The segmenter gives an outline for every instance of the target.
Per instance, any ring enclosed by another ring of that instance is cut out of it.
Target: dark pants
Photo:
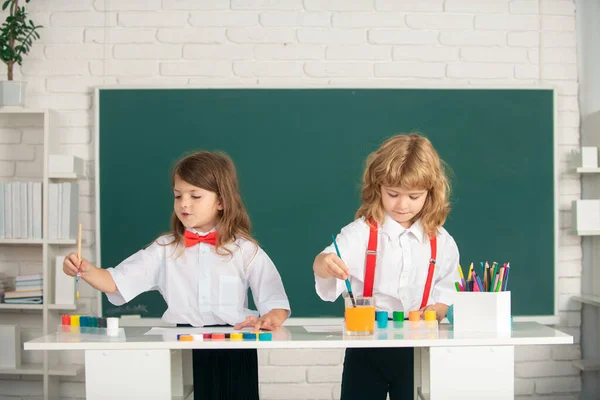
[[[342,377],[341,400],[385,400],[389,391],[390,400],[412,400],[414,396],[413,388],[414,380],[414,348],[350,348],[346,350]]]
[[[193,374],[194,400],[259,400],[258,368],[257,349],[193,349]],[[178,326],[190,326],[188,325],[178,324]]]

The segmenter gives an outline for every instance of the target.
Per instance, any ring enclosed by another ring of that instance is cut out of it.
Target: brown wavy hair
[[[251,222],[240,195],[236,170],[233,162],[229,156],[222,152],[199,151],[189,155],[178,161],[172,172],[171,181],[173,188],[177,177],[189,184],[215,193],[224,208],[220,211],[216,228],[218,235],[215,249],[217,253],[223,255],[227,254],[232,255],[231,251],[223,246],[234,242],[238,237],[257,243],[251,236]],[[171,218],[171,234],[175,237],[168,245],[175,243],[183,245],[184,226],[174,211]]]
[[[420,134],[412,133],[410,134],[399,134],[388,139],[374,152],[368,156],[362,182],[362,204],[356,212],[356,218],[364,217],[367,222],[370,218],[382,225],[384,221],[384,213],[381,196],[381,186],[409,189],[422,189],[427,190],[427,198],[421,211],[412,219],[411,224],[420,218],[425,232],[429,236],[435,235],[437,231],[444,223],[450,211],[449,197],[450,193],[450,183],[446,170],[450,170],[441,159],[430,141]]]

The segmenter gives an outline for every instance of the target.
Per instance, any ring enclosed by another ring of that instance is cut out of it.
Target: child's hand
[[[258,318],[254,316],[250,316],[246,317],[246,320],[234,326],[234,330],[239,330],[247,327],[252,326],[255,331],[262,330],[260,329],[267,330],[274,330],[279,327],[272,318],[267,315]]]
[[[333,253],[323,255],[321,262],[321,267],[323,271],[326,275],[330,277],[334,277],[343,280],[348,279],[349,275],[349,271],[344,261],[337,256],[337,255]]]
[[[249,316],[242,322],[234,326],[235,331],[249,326],[253,326],[254,331],[263,330],[268,330],[272,331],[278,329],[285,320],[288,314],[287,310],[281,310],[277,309],[273,310],[259,318],[253,316]]]
[[[75,277],[78,273],[83,277],[87,269],[87,260],[82,258],[80,263],[79,261],[77,253],[73,252],[65,257],[63,264],[63,269],[64,273],[70,276]]]
[[[441,321],[445,316],[447,312],[449,306],[445,304],[441,303],[434,303],[436,304],[426,306],[420,310],[421,312],[421,319],[425,318],[424,317],[424,312],[427,311],[435,311],[438,322],[442,322]]]

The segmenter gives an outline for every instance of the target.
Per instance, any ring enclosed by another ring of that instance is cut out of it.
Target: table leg
[[[182,350],[171,350],[171,383],[173,399],[182,400],[186,400],[193,390],[193,374],[192,351],[193,350],[186,349]]]

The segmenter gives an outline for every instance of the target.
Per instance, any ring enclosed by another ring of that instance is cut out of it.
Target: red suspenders
[[[431,258],[430,259],[428,273],[421,304],[420,309],[421,309],[427,306],[429,294],[430,294],[431,287],[434,271],[436,261],[437,245],[437,239],[435,235],[430,236],[430,249],[431,253],[430,254]]]
[[[364,281],[364,285],[363,296],[367,297],[371,297],[373,292],[374,272],[375,272],[376,258],[378,243],[378,231],[377,222],[373,221],[367,221],[370,229],[367,249],[366,254],[366,264]]]
[[[373,293],[373,286],[376,261],[378,234],[378,227],[377,222],[368,221],[370,228],[368,243],[366,254],[366,266],[365,271],[363,296],[371,297]],[[436,260],[437,246],[437,240],[434,234],[430,239],[431,254],[428,273],[421,304],[420,309],[427,305],[431,287]]]

